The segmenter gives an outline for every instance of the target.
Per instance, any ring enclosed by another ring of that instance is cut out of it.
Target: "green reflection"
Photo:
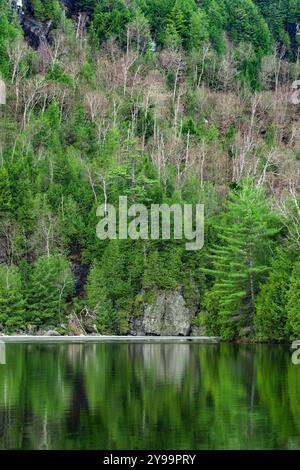
[[[300,389],[300,366],[292,365],[291,352],[287,346],[222,344],[218,345],[184,344],[133,344],[129,343],[93,344],[6,344],[6,365],[0,365],[0,449],[244,449],[255,449],[300,448],[300,405],[298,400]]]

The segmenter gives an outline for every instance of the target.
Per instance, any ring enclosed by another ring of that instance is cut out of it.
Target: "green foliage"
[[[95,40],[100,42],[108,40],[112,36],[122,39],[125,32],[125,28],[132,18],[132,14],[124,0],[104,0],[96,6],[93,14],[90,29],[92,36]]]
[[[35,18],[40,21],[53,20],[54,22],[54,26],[57,26],[61,18],[62,12],[60,2],[57,0],[30,0],[33,7]]]
[[[166,19],[165,26],[166,26],[165,37],[165,42],[166,46],[169,42],[173,41],[179,45],[180,45],[182,39],[186,32],[186,24],[184,15],[180,7],[178,0],[176,0],[174,5]]]
[[[299,21],[299,0],[288,0],[286,12],[282,2],[243,0],[134,0],[73,0],[66,20],[59,1],[34,0],[26,5],[26,14],[42,22],[52,20],[48,47],[29,52],[22,42],[15,15],[4,0],[0,0],[0,71],[7,85],[7,106],[0,109],[0,262],[19,266],[9,269],[9,276],[24,279],[20,295],[27,298],[26,307],[17,302],[15,316],[40,325],[61,324],[69,307],[80,308],[85,304],[96,313],[99,331],[106,333],[128,333],[130,316],[138,311],[141,299],[153,299],[157,290],[181,290],[188,306],[199,313],[198,322],[204,325],[209,334],[220,334],[227,339],[239,338],[255,332],[260,339],[279,340],[298,334],[296,314],[293,310],[296,295],[286,291],[291,274],[285,253],[298,248],[298,199],[285,200],[285,215],[280,214],[286,230],[277,238],[277,219],[270,207],[275,205],[253,181],[232,182],[236,169],[242,175],[254,173],[257,181],[265,180],[271,189],[281,188],[280,172],[289,161],[290,174],[297,173],[298,140],[286,138],[295,134],[295,118],[292,106],[285,110],[285,125],[271,114],[275,108],[281,110],[281,100],[274,107],[266,106],[270,99],[277,99],[281,94],[274,95],[276,59],[270,55],[275,41],[286,46],[286,59],[292,59],[297,47],[296,25]],[[132,203],[141,203],[149,207],[151,203],[205,203],[205,248],[199,253],[187,253],[181,240],[102,241],[95,236],[97,207],[105,201],[116,206],[123,195]],[[288,80],[299,78],[298,62],[291,63],[286,60],[278,73],[278,88],[288,89]],[[86,36],[73,22],[80,12],[88,12]],[[76,265],[76,299],[70,260]],[[230,184],[232,189],[228,203],[224,206]],[[260,81],[265,89],[259,95]],[[277,255],[271,264],[272,252]],[[239,158],[245,163],[239,168]]]
[[[262,188],[256,187],[254,181],[250,179],[245,179],[241,188],[231,192],[230,199],[227,206],[227,211],[222,218],[220,225],[215,226],[218,231],[219,243],[212,249],[211,254],[212,269],[205,270],[208,274],[212,275],[215,280],[213,287],[213,292],[218,298],[221,333],[225,339],[231,339],[237,335],[237,328],[252,325],[255,312],[255,298],[259,289],[259,283],[265,278],[269,268],[271,252],[275,235],[278,231],[275,215],[270,211],[270,204]]]
[[[222,320],[219,316],[220,309],[219,298],[219,294],[213,289],[206,292],[202,304],[202,309],[201,314],[197,318],[197,322],[199,326],[203,326],[207,335],[211,335],[215,336],[220,334],[220,328],[222,328]]]
[[[225,47],[224,36],[223,31],[225,27],[227,22],[228,14],[225,5],[224,0],[219,1],[217,0],[204,0],[203,6],[206,13],[209,19],[209,36],[212,43],[214,47],[218,53],[224,53]]]
[[[7,212],[10,212],[12,207],[12,198],[11,187],[8,173],[5,167],[4,166],[0,166],[0,214],[2,215]]]
[[[173,247],[172,249],[160,250],[162,251],[155,250],[151,251],[146,258],[145,269],[143,276],[143,287],[146,289],[175,289],[178,287],[181,267],[181,252],[180,248]]]
[[[104,251],[100,261],[95,261],[90,272],[87,284],[87,305],[97,316],[97,325],[100,332],[118,334],[126,332],[128,327],[128,316],[130,312],[131,304],[131,287],[126,274],[124,253],[122,252],[121,243],[115,240],[111,240],[108,244]]]
[[[0,322],[3,328],[7,331],[15,331],[16,328],[23,327],[25,324],[25,304],[24,291],[19,268],[15,266],[1,265],[0,266]]]
[[[20,32],[15,23],[14,19],[13,19],[7,3],[5,0],[0,0],[0,80],[2,74],[4,78],[8,78],[10,75],[10,67],[8,55],[7,50],[8,46],[13,44],[17,37],[19,36]]]
[[[207,14],[203,10],[198,10],[192,14],[190,21],[188,39],[189,49],[198,49],[201,45],[201,44],[209,39],[209,20]]]
[[[55,324],[62,321],[67,309],[67,298],[72,295],[74,290],[74,277],[67,259],[60,255],[51,255],[49,256],[43,256],[39,257],[32,267],[28,283],[27,294],[27,301],[28,317],[30,321],[39,326]]]
[[[290,280],[290,286],[287,298],[288,303],[287,304],[288,326],[290,330],[292,339],[299,339],[300,335],[300,314],[299,309],[300,287],[300,261],[298,260],[294,265],[292,274]]]
[[[299,0],[286,0],[286,2],[274,0],[253,0],[258,6],[262,14],[267,22],[272,33],[275,41],[281,43],[290,50],[293,48],[296,53],[297,41],[296,28],[290,26],[298,24],[299,23],[300,17],[300,4]]]
[[[271,37],[267,23],[264,20],[261,16],[257,7],[253,4],[252,0],[227,0],[225,1],[228,13],[228,23],[227,28],[233,40],[238,41],[249,42],[253,44],[258,54],[266,54],[270,51],[271,43]]]
[[[62,67],[59,63],[55,63],[51,69],[47,74],[46,77],[49,81],[53,81],[58,83],[65,84],[69,86],[73,87],[74,85],[72,78],[67,74],[64,71]]]
[[[292,259],[294,254],[284,251],[280,251],[273,259],[269,276],[266,283],[263,285],[257,298],[255,321],[256,333],[259,339],[266,340],[284,340],[287,336],[287,308],[291,274],[292,270]]]

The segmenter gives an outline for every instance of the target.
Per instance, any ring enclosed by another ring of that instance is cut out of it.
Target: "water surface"
[[[291,352],[288,346],[178,343],[174,344],[99,343],[73,344],[34,343],[30,344],[10,343],[6,345],[6,364],[0,365],[0,449],[211,449],[300,449],[300,367],[291,363]]]

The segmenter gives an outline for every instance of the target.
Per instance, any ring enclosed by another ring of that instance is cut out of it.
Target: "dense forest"
[[[151,301],[155,292],[180,290],[186,301],[197,312],[193,321],[209,335],[219,335],[224,339],[286,340],[300,337],[300,196],[300,124],[297,85],[300,78],[300,0],[24,0],[22,12],[16,8],[16,2],[0,0],[0,74],[6,85],[7,100],[0,110],[0,331],[11,332],[54,326],[62,333],[67,332],[66,317],[70,312],[93,314],[99,333],[128,334],[130,318],[140,315],[142,303]],[[205,204],[205,245],[201,251],[185,251],[185,240],[99,240],[96,236],[96,208],[105,200],[117,206],[121,195],[126,195],[132,203]]]

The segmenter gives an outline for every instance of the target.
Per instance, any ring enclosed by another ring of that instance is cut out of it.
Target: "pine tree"
[[[221,224],[217,227],[220,243],[214,247],[211,254],[212,268],[204,271],[213,276],[215,280],[213,291],[219,299],[221,333],[224,338],[230,339],[238,334],[238,328],[242,326],[252,326],[255,313],[255,298],[259,288],[259,283],[265,279],[269,269],[271,250],[274,236],[278,231],[274,214],[270,211],[269,202],[263,189],[255,186],[255,182],[247,178],[240,189],[232,191],[225,215]]]

